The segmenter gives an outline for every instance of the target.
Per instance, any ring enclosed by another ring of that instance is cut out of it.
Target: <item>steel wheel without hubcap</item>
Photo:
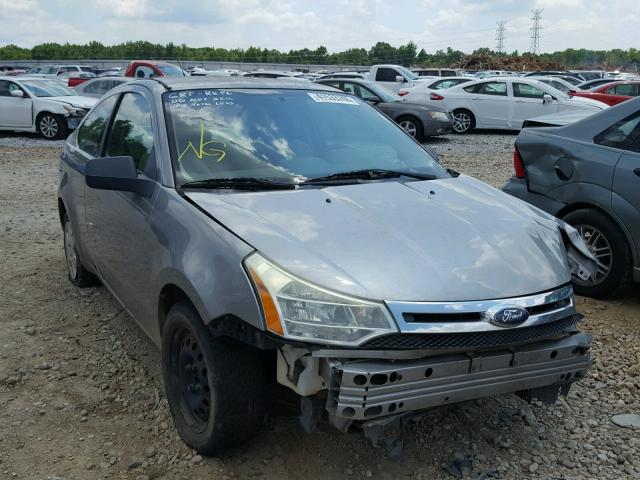
[[[54,116],[50,115],[45,115],[41,117],[39,124],[39,129],[41,133],[45,138],[50,139],[56,138],[58,134],[59,130],[59,122]]]
[[[416,138],[417,133],[417,129],[416,124],[409,120],[404,120],[399,123],[399,126],[405,130],[411,137]]]
[[[453,115],[453,127],[454,131],[458,133],[462,133],[466,132],[471,128],[472,122],[471,116],[466,112],[458,112]]]
[[[587,246],[596,259],[597,265],[597,269],[595,277],[587,279],[587,281],[575,280],[575,282],[585,286],[592,286],[602,283],[607,277],[611,271],[613,259],[613,251],[608,239],[601,231],[594,227],[589,225],[577,225],[577,229],[585,242]]]
[[[200,433],[206,429],[211,411],[211,395],[208,377],[208,368],[202,351],[194,334],[183,327],[174,333],[171,356],[172,360],[171,365],[171,374],[178,389],[181,401],[180,409],[193,430]]]
[[[65,256],[70,278],[75,279],[78,277],[78,260],[74,234],[71,226],[71,222],[66,221],[64,225],[64,244]]]

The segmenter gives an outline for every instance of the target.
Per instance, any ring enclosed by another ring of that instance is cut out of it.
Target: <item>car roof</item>
[[[135,82],[147,85],[154,83],[157,85],[161,85],[167,90],[207,89],[208,88],[223,89],[227,88],[232,89],[239,89],[243,88],[254,89],[275,89],[322,90],[336,92],[334,88],[305,80],[299,80],[287,78],[274,79],[249,77],[161,77],[148,80],[140,80]]]

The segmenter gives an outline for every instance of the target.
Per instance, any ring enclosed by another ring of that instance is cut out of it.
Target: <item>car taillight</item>
[[[398,94],[400,96],[404,96],[410,93],[407,91],[399,91]]]
[[[516,146],[514,149],[514,164],[515,176],[522,179],[526,178],[526,172],[521,157],[517,148]]]
[[[444,97],[438,94],[432,92],[431,94],[430,92],[430,99],[433,100],[444,100]]]

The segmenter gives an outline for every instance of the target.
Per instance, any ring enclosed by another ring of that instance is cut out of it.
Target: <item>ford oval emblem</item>
[[[521,325],[528,319],[529,315],[528,311],[524,308],[516,306],[496,306],[489,309],[486,313],[486,319],[494,325],[501,327],[511,327]]]

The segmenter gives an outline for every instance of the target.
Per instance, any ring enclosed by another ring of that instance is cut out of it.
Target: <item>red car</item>
[[[179,67],[169,63],[152,61],[132,61],[124,74],[125,77],[144,78],[149,78],[153,76],[180,77],[185,76],[184,71]]]
[[[632,98],[640,95],[640,81],[615,81],[589,90],[572,92],[572,95],[597,100],[605,103],[611,106],[618,104]]]

